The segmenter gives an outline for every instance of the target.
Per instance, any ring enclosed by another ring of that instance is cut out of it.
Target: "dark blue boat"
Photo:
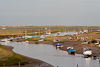
[[[58,43],[57,45],[56,43],[56,47],[60,47],[62,46]]]

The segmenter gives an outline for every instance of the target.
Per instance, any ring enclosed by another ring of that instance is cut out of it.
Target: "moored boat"
[[[74,50],[72,46],[68,47],[67,46],[67,50],[69,54],[75,54],[76,50]]]
[[[6,39],[2,39],[1,42],[11,42],[9,40],[5,38]]]
[[[29,43],[29,41],[27,40],[23,41],[21,42],[23,43]]]
[[[84,47],[83,54],[86,58],[87,55],[88,57],[92,55],[92,49],[85,49]]]
[[[57,48],[61,47],[62,48],[64,46],[59,44],[59,43],[55,45],[57,46],[55,47],[59,47]]]
[[[64,43],[64,41],[56,41],[59,43]]]
[[[73,54],[75,54],[75,50],[71,49],[73,50],[68,50],[68,53]]]

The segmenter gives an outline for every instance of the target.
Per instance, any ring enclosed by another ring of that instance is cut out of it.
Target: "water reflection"
[[[51,64],[55,67],[59,66],[60,67],[77,67],[77,63],[79,67],[99,67],[99,62],[100,64],[99,59],[95,60],[93,60],[90,58],[84,58],[82,54],[78,54],[72,55],[68,54],[67,51],[64,51],[57,49],[53,45],[41,44],[36,45],[38,44],[24,44],[20,42],[16,43],[18,42],[11,42],[13,43],[9,43],[6,45],[13,46],[14,47],[13,51],[20,54],[30,57],[42,60],[49,63],[50,64]],[[5,43],[0,43],[3,44],[5,45]]]

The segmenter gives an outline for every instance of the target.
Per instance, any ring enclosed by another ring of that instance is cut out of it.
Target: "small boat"
[[[87,49],[83,51],[83,55],[86,56],[91,56],[92,54],[92,49]]]
[[[85,56],[91,57],[92,54],[92,49],[91,50],[92,47],[91,44],[90,44],[90,47],[85,47],[83,48],[83,54],[85,58]],[[91,41],[92,41],[92,36],[91,36]],[[90,43],[91,43],[91,42]]]
[[[64,41],[56,41],[59,43],[64,43]]]
[[[71,46],[66,48],[68,49],[67,50],[73,49],[73,47]]]
[[[21,42],[23,43],[29,43],[29,41],[27,40],[23,41]]]
[[[68,50],[68,53],[73,54],[75,54],[75,50]]]
[[[74,48],[71,46],[69,47],[67,47],[68,53],[73,54],[75,54],[76,51],[72,49]]]
[[[5,38],[6,39],[2,39],[1,42],[11,42],[9,40]]]
[[[56,47],[60,48],[61,47],[62,49],[63,45],[61,45],[58,43],[57,45],[56,43]]]

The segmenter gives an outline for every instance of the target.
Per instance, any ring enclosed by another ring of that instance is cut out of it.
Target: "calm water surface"
[[[53,45],[43,44],[24,44],[20,42],[15,42],[7,43],[1,42],[2,45],[6,45],[13,46],[14,47],[13,51],[20,54],[33,58],[39,59],[48,63],[54,66],[55,67],[59,66],[60,67],[77,67],[77,63],[79,66],[80,67],[100,67],[100,62],[97,58],[97,60],[93,60],[92,58],[83,58],[83,55],[81,54],[70,55],[65,51],[60,50],[56,50],[56,49]]]

